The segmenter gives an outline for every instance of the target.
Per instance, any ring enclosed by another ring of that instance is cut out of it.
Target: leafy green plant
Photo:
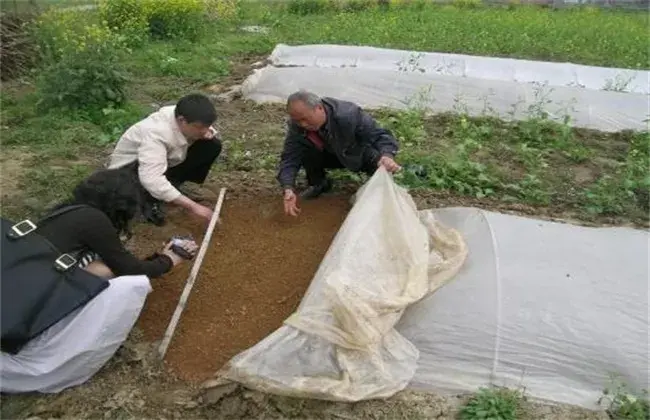
[[[650,208],[650,163],[650,132],[643,132],[632,135],[630,147],[625,161],[614,174],[605,174],[592,185],[583,192],[583,203],[589,213],[593,214],[612,215],[622,214],[635,207],[643,210],[647,213]]]
[[[186,39],[194,41],[198,39],[202,27],[204,23],[205,13],[205,4],[200,0],[148,0],[145,4],[148,19],[149,31],[151,35],[154,39],[170,39],[177,38]]]
[[[218,19],[225,20],[232,19],[236,17],[239,10],[239,6],[240,0],[204,0],[204,5],[206,10],[206,14],[209,19]]]
[[[127,35],[132,44],[141,44],[147,34],[154,39],[185,39],[194,41],[198,39],[209,11],[213,13],[232,13],[231,7],[222,6],[221,1],[191,0],[102,0],[99,7],[101,18],[106,21],[107,25],[115,31]]]
[[[51,8],[41,16],[37,23],[35,30],[45,65],[37,80],[40,98],[37,105],[41,111],[53,108],[82,109],[102,109],[109,106],[119,106],[126,100],[125,88],[128,80],[123,64],[123,57],[128,50],[124,36],[114,33],[102,22],[94,22],[81,12],[75,10]]]
[[[112,31],[122,33],[128,41],[129,45],[134,46],[142,45],[147,38],[149,29],[148,15],[146,5],[142,0],[101,0],[98,7],[101,18]]]
[[[97,139],[98,145],[104,145],[116,142],[126,129],[146,116],[145,108],[132,103],[127,103],[120,108],[112,107],[108,107],[88,115],[89,120],[98,123],[102,130],[102,134]]]
[[[290,0],[287,5],[287,11],[292,14],[299,15],[303,15],[318,14],[332,9],[332,4],[327,0]]]
[[[345,11],[352,12],[357,12],[370,9],[376,7],[379,3],[375,0],[346,0],[348,1],[343,1],[340,7]]]
[[[103,43],[87,44],[80,49],[67,52],[59,61],[47,67],[42,74],[39,80],[39,89],[41,97],[38,104],[39,108],[46,110],[53,107],[59,107],[73,109],[102,109],[106,107],[123,105],[126,99],[126,84],[128,80],[120,60],[121,49],[118,43],[107,42]]]
[[[636,395],[629,390],[626,385],[615,377],[612,377],[612,385],[603,391],[603,395],[598,402],[599,404],[608,403],[606,411],[612,420],[647,420],[650,416],[650,403],[648,391],[644,390],[640,395]]]
[[[424,125],[424,112],[418,109],[410,108],[402,112],[390,114],[379,120],[382,126],[390,130],[395,137],[400,143],[402,147],[407,148],[419,145],[423,141],[426,136],[426,131]]]
[[[522,402],[524,398],[523,393],[505,388],[482,388],[479,392],[472,396],[468,402],[461,409],[459,415],[460,420],[517,420],[520,414]]]

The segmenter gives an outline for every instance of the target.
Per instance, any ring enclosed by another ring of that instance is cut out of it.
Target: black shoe
[[[314,199],[318,197],[324,193],[329,192],[332,188],[332,180],[327,179],[317,185],[310,186],[301,193],[300,197],[304,199]]]
[[[163,226],[166,222],[165,218],[165,214],[161,203],[153,203],[149,208],[146,215],[144,215],[147,221],[157,226]]]

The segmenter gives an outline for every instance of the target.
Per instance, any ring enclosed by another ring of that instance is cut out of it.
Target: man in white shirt
[[[199,94],[189,94],[180,99],[175,106],[165,106],[127,129],[118,142],[112,154],[108,168],[113,169],[122,168],[133,171],[142,187],[142,213],[148,221],[160,226],[166,223],[161,203],[171,203],[182,207],[209,222],[213,213],[211,209],[196,202],[179,191],[180,185],[187,181],[202,184],[205,180],[213,163],[221,153],[222,147],[218,134],[212,126],[217,117],[215,107],[206,96]]]

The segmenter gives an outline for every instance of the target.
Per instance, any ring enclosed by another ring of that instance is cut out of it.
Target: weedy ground
[[[3,83],[0,114],[2,215],[13,218],[35,215],[67,196],[76,182],[105,163],[113,145],[123,130],[161,105],[171,103],[191,90],[217,95],[251,74],[251,64],[265,59],[276,44],[332,43],[534,59],[637,69],[650,69],[647,45],[648,14],[586,8],[561,10],[521,6],[489,7],[468,0],[442,6],[420,1],[394,2],[296,0],[277,3],[216,2],[219,14],[203,24],[181,28],[193,36],[153,36],[128,45],[128,54],[116,54],[108,65],[102,59],[116,48],[99,29],[77,39],[73,47],[47,48],[53,35],[39,32],[39,46],[49,54],[43,65],[28,69],[22,76]],[[650,141],[648,132],[607,133],[571,128],[570,121],[552,122],[532,108],[526,121],[505,122],[494,117],[487,106],[484,117],[470,118],[460,108],[451,114],[429,115],[415,104],[405,111],[370,110],[376,117],[398,137],[402,145],[401,160],[406,169],[395,180],[410,189],[420,207],[466,205],[586,224],[648,226],[650,175],[648,170]],[[145,416],[214,417],[217,409],[197,408],[187,396],[191,389],[156,370],[154,375],[146,357],[131,358],[119,356],[88,385],[56,397],[3,397],[3,417],[55,416],[119,418]],[[228,186],[240,194],[278,194],[274,177],[282,141],[285,115],[280,105],[258,105],[239,99],[216,104],[225,148],[210,177],[208,188]],[[479,419],[486,412],[519,413],[521,395],[487,389],[470,400],[447,401],[438,418],[451,418],[461,411],[459,401],[467,404],[462,418]],[[82,108],[65,102],[80,74],[88,75],[88,68],[115,84],[90,96],[98,101]],[[244,415],[260,414],[250,407],[273,398],[273,408],[292,405],[283,399],[241,392],[231,401]],[[76,25],[57,25],[55,15],[53,28],[66,27],[57,39],[73,39],[70,28],[100,22],[97,10],[71,11]],[[336,410],[314,403],[302,403],[302,415],[338,418],[360,413]],[[364,181],[361,177],[342,171],[335,174],[338,190],[351,190]],[[597,413],[549,414],[549,410],[524,418],[599,418]],[[423,404],[395,403],[393,409],[417,419],[408,407],[432,407],[430,397],[416,397]],[[245,25],[260,25],[268,30],[254,33],[241,30]],[[92,2],[62,2],[45,6],[77,6]],[[270,418],[292,417],[280,408]],[[167,413],[148,411],[151,404],[158,405]],[[4,12],[13,1],[6,0],[0,4]],[[620,81],[612,81],[610,89],[622,88]],[[117,383],[125,384],[118,393],[112,387]],[[98,47],[89,51],[82,49],[92,44]],[[141,390],[144,384],[152,389],[150,393]],[[80,56],[84,66],[75,67]],[[130,402],[120,408],[122,398]]]

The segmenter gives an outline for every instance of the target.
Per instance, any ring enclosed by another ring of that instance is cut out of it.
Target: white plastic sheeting
[[[28,392],[57,393],[67,388],[84,383],[94,375],[113,355],[126,339],[138,318],[151,287],[149,280],[146,276],[123,276],[110,280],[110,286],[84,306],[67,316],[30,342],[16,356],[0,352],[0,390],[9,393]]]
[[[617,375],[633,389],[648,389],[648,263],[650,234],[629,228],[588,228],[489,212],[467,207],[417,211],[408,196],[383,172],[378,172],[361,189],[354,207],[335,238],[296,313],[283,326],[251,348],[237,355],[205,386],[209,388],[233,381],[264,391],[290,395],[349,401],[386,397],[405,387],[446,393],[471,392],[485,385],[524,387],[530,397],[594,408],[611,375]],[[429,257],[428,282],[421,277],[426,253]]]
[[[649,233],[629,228],[590,228],[501,214],[470,208],[448,208],[430,211],[444,224],[460,231],[470,250],[467,260],[456,278],[438,292],[410,307],[396,328],[420,350],[418,368],[410,387],[450,392],[471,391],[487,383],[514,387],[523,386],[531,396],[595,409],[604,388],[612,384],[610,375],[620,375],[620,379],[638,391],[649,388],[648,318],[649,268]]]
[[[260,102],[284,102],[289,94],[299,89],[308,89],[318,94],[352,101],[369,108],[387,107],[401,109],[411,105],[426,107],[437,113],[461,109],[472,115],[480,115],[488,111],[506,119],[525,119],[533,112],[546,111],[553,118],[562,120],[566,114],[572,117],[572,125],[606,131],[618,131],[624,129],[648,129],[645,121],[649,116],[650,72],[588,66],[572,64],[436,53],[426,53],[378,48],[335,45],[316,45],[290,46],[278,44],[269,58],[271,64],[255,72],[245,81],[242,89],[244,97]]]

